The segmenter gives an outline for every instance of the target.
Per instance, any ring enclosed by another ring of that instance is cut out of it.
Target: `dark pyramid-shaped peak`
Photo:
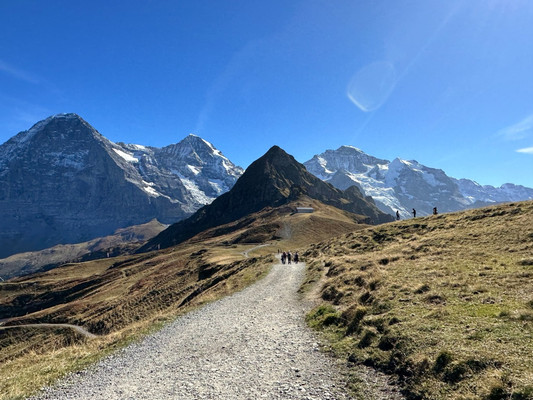
[[[379,211],[371,199],[366,199],[357,188],[344,192],[317,178],[308,172],[303,165],[299,163],[290,155],[275,145],[264,155],[250,165],[231,190],[219,197],[209,205],[203,207],[190,217],[171,226],[153,239],[139,251],[145,251],[172,246],[180,243],[207,229],[234,221],[267,207],[277,207],[288,203],[304,195],[335,207],[358,214],[368,216],[368,223],[378,223],[391,221],[392,217]]]

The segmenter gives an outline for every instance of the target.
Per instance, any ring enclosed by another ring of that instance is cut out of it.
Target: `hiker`
[[[416,210],[413,208],[412,210],[413,218],[416,218]]]
[[[400,214],[398,209],[396,212],[396,220],[400,220]]]
[[[297,251],[294,255],[294,260],[295,264],[298,264],[299,258],[298,252]]]
[[[437,215],[438,214],[437,209],[437,207],[434,207],[433,210],[433,215]]]
[[[288,265],[289,264],[291,264],[291,260],[292,256],[290,252],[290,250],[287,254]]]
[[[285,264],[285,261],[287,256],[284,250],[281,256],[282,265],[283,264]]]

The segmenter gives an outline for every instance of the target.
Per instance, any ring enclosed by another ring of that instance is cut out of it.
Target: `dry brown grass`
[[[210,230],[177,247],[151,253],[113,258],[68,265],[45,272],[0,283],[0,315],[13,317],[8,324],[43,323],[69,323],[82,326],[101,337],[93,340],[87,340],[68,330],[42,330],[24,328],[0,331],[0,400],[11,399],[27,395],[70,371],[80,369],[106,354],[159,327],[167,321],[188,310],[242,289],[265,274],[274,260],[272,256],[278,249],[295,251],[312,243],[361,228],[359,217],[305,198],[305,204],[296,203],[276,209],[267,209],[230,224]],[[294,214],[295,205],[312,205],[316,212],[312,214]],[[257,247],[269,243],[268,247]]]
[[[191,309],[244,288],[265,274],[273,261],[272,257],[244,259],[243,255],[230,248],[206,248],[196,245],[186,245],[156,253],[102,260],[70,265],[39,274],[16,279],[0,284],[0,306],[3,316],[13,312],[18,316],[9,321],[10,325],[36,322],[65,323],[80,325],[99,335],[98,339],[87,339],[69,329],[21,328],[0,331],[0,400],[22,398],[69,372],[83,368],[103,356],[160,327],[166,322]],[[241,246],[242,251],[253,246]]]
[[[350,234],[310,247],[304,255],[313,260],[309,272],[309,281],[316,281],[323,271],[327,274],[320,293],[329,308],[323,306],[310,315],[310,323],[327,332],[338,354],[356,363],[364,363],[397,375],[411,398],[446,399],[532,399],[533,393],[533,202],[525,202],[392,223]]]

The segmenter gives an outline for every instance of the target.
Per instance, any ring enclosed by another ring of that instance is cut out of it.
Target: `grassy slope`
[[[533,202],[526,202],[397,222],[352,233],[310,247],[304,255],[310,262],[308,284],[318,280],[325,273],[321,295],[324,304],[308,315],[310,325],[326,332],[337,355],[348,358],[352,363],[366,363],[398,376],[409,397],[435,399],[532,399],[533,392]]]
[[[266,273],[272,261],[272,257],[260,259],[253,258],[245,259],[231,249],[214,251],[197,245],[187,245],[165,251],[138,256],[99,260],[69,265],[38,274],[11,280],[0,284],[0,307],[4,316],[13,311],[12,304],[20,303],[17,313],[21,316],[9,321],[9,325],[35,322],[70,323],[80,325],[101,336],[96,339],[88,340],[68,329],[43,329],[27,328],[0,330],[0,399],[22,398],[70,371],[84,367],[112,351],[159,327],[165,322],[190,309],[242,289]],[[28,308],[36,305],[38,309],[34,311]],[[225,261],[218,259],[224,254]]]
[[[23,328],[0,331],[0,399],[10,399],[26,395],[53,381],[67,372],[84,367],[102,356],[160,326],[166,321],[193,307],[216,299],[245,287],[266,273],[274,259],[270,255],[280,249],[297,250],[310,243],[362,228],[359,217],[305,198],[305,205],[313,205],[317,211],[312,214],[294,214],[294,204],[277,209],[266,209],[241,221],[217,228],[179,246],[152,253],[98,260],[68,265],[42,273],[23,277],[0,283],[0,315],[17,317],[9,321],[10,325],[36,322],[69,323],[80,325],[102,336],[95,340],[87,340],[67,329],[43,329]],[[243,254],[261,243],[270,243],[272,246],[257,248],[248,257],[263,257],[245,259]]]
[[[161,232],[166,227],[155,219],[147,223],[119,229],[112,235],[81,243],[57,245],[53,247],[39,251],[29,252],[17,254],[4,259],[0,259],[0,276],[5,280],[12,277],[24,275],[37,272],[43,267],[47,269],[67,262],[78,261],[90,258],[93,259],[105,257],[107,252],[113,255],[132,253],[142,243]]]

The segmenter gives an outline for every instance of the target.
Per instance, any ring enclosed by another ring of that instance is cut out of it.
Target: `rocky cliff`
[[[20,133],[0,146],[0,219],[2,226],[0,233],[0,258],[24,251],[39,250],[61,243],[78,243],[110,234],[119,228],[145,223],[155,218],[164,223],[173,223],[188,216],[200,207],[211,202],[216,196],[228,190],[242,172],[209,143],[195,136],[189,136],[180,143],[160,149],[136,145],[117,144],[108,140],[76,114],[60,114],[35,124],[30,130]]]

